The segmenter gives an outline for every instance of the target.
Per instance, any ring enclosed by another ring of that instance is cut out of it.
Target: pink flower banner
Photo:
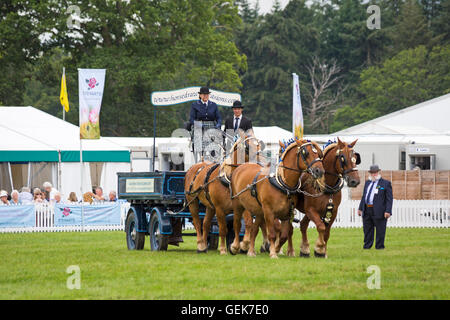
[[[99,120],[102,98],[104,89],[106,69],[78,69],[79,81],[79,106],[80,112],[79,116],[80,134],[80,139],[100,139],[100,133]]]

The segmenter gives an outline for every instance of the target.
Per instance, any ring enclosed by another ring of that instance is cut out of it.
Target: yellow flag
[[[66,113],[67,112],[69,111],[69,103],[67,91],[65,73],[65,69],[64,69],[61,82],[61,87],[60,98],[61,104],[64,108]]]

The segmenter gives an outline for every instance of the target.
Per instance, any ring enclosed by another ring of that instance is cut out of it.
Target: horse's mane
[[[231,150],[229,154],[220,165],[220,172],[222,172],[224,168],[228,167],[226,165],[230,163],[232,158],[231,158],[234,152],[236,152],[239,145],[248,138],[255,137],[251,135],[242,135],[244,136],[239,136],[234,143],[231,148]]]
[[[323,154],[324,158],[326,154],[332,149],[337,146],[337,142],[331,142],[331,144],[329,140],[329,144],[328,142],[325,146],[324,144]]]
[[[323,147],[323,156],[325,157],[326,154],[332,149],[338,145],[339,144],[335,141],[328,140],[328,141]],[[350,145],[347,145],[348,148],[354,148]]]
[[[278,162],[282,162],[281,161],[284,157],[285,153],[290,150],[290,149],[296,145],[296,140],[292,138],[287,141],[287,143],[284,139],[282,142],[284,145],[285,146],[280,146],[279,157]]]

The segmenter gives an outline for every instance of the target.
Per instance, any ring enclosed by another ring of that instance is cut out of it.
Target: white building
[[[359,168],[366,170],[373,164],[378,164],[383,170],[411,170],[417,167],[426,170],[450,170],[450,94],[442,96],[366,122],[328,135],[310,135],[310,139],[322,142],[338,137],[348,143],[358,139],[355,149],[361,154],[362,162]]]

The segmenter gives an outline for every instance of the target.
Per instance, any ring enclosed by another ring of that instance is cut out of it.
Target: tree
[[[392,58],[386,60],[380,67],[370,67],[361,73],[361,83],[359,90],[362,96],[361,101],[356,107],[347,106],[337,111],[332,126],[332,130],[339,130],[351,125],[357,124],[416,104],[445,94],[450,92],[450,45],[445,46],[437,46],[429,50],[424,46],[420,46],[400,52]]]
[[[246,57],[240,54],[233,42],[233,29],[241,23],[237,7],[224,0],[118,1],[92,0],[64,1],[43,0],[36,3],[23,0],[9,0],[0,4],[4,16],[0,23],[1,82],[0,87],[0,100],[9,104],[21,104],[25,101],[57,116],[60,114],[59,94],[62,66],[66,68],[71,109],[66,119],[78,125],[77,107],[77,68],[106,68],[106,84],[102,104],[100,123],[102,135],[147,136],[152,134],[153,109],[150,103],[150,92],[157,90],[169,90],[191,85],[207,85],[216,89],[228,91],[239,91],[242,85],[239,75],[246,70]],[[170,135],[173,129],[181,126],[190,110],[186,104],[178,107],[158,109],[158,135]],[[69,28],[67,22],[69,16],[66,10],[73,3],[80,8],[80,27]],[[15,80],[13,72],[17,72],[19,65],[28,73]],[[52,60],[60,53],[65,59]],[[57,53],[51,48],[61,48]]]
[[[242,33],[241,29],[237,34],[236,39],[237,45],[248,58],[248,67],[249,71],[242,76],[243,88],[242,94],[243,98],[243,104],[250,107],[245,111],[253,120],[254,125],[276,125],[291,130],[292,126],[292,72],[298,73],[301,81],[309,82],[304,64],[309,59],[311,52],[316,52],[318,41],[318,32],[312,25],[312,11],[308,8],[303,0],[292,0],[283,11],[279,10],[259,18]]]
[[[421,45],[431,45],[432,34],[428,26],[427,21],[422,9],[417,2],[417,0],[406,0],[401,8],[400,15],[396,24],[392,31],[392,36],[395,52],[399,52],[406,49],[411,49]]]
[[[333,114],[337,107],[337,103],[345,89],[339,82],[343,75],[338,75],[341,71],[341,69],[334,60],[329,64],[315,56],[312,61],[307,67],[311,81],[311,88],[308,93],[310,98],[306,108],[304,108],[305,115],[308,119],[309,129],[311,133],[320,132],[328,132],[328,127],[329,113]],[[332,92],[333,87],[337,87],[338,88]]]

